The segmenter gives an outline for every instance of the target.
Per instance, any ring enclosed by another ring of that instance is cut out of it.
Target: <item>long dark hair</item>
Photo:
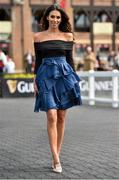
[[[66,13],[63,8],[59,7],[61,6],[59,5],[55,3],[55,4],[52,5],[48,7],[45,11],[40,23],[41,23],[41,30],[44,31],[42,30],[47,30],[49,26],[49,23],[47,19],[48,16],[51,11],[56,10],[60,12],[61,14],[61,22],[59,26],[59,30],[63,32],[72,32],[71,24],[70,24],[68,15]]]

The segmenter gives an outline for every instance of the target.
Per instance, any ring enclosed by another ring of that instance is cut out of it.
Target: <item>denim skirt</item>
[[[80,79],[78,75],[74,72],[71,66],[67,63],[66,58],[65,56],[59,57],[51,57],[45,58],[44,57],[43,62],[39,68],[36,75],[36,82],[38,90],[38,93],[36,94],[35,103],[34,112],[44,111],[46,112],[50,109],[64,110],[76,105],[81,105],[82,103],[79,83]]]

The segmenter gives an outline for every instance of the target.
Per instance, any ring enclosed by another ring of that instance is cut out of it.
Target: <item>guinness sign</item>
[[[26,78],[21,79],[17,78],[19,79],[2,79],[2,96],[5,97],[28,97],[30,96],[31,98],[34,94],[33,79],[24,79]]]

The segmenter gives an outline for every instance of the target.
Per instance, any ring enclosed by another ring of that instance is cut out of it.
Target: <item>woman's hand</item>
[[[35,96],[39,93],[38,88],[34,77],[34,96]]]

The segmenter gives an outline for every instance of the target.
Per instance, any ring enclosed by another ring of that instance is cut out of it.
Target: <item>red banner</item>
[[[60,6],[65,9],[66,7],[66,0],[61,0],[60,2]]]

